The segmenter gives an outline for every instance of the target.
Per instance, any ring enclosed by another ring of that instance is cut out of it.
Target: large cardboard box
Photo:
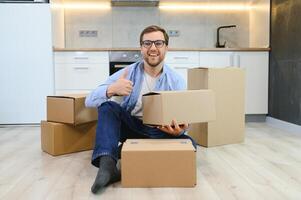
[[[97,119],[97,109],[95,108],[89,108],[85,107],[85,101],[86,95],[84,94],[73,94],[75,95],[59,96],[47,96],[47,121],[66,123],[76,125],[82,124],[94,121],[98,120]]]
[[[194,187],[196,184],[196,152],[190,140],[188,139],[127,139],[123,146],[121,154],[121,176],[122,174],[121,182],[123,187]]]
[[[153,125],[170,125],[174,118],[178,124],[188,123],[205,122],[215,119],[215,96],[213,90],[205,90],[196,90],[174,91],[162,91],[154,92],[143,95],[143,123]]]
[[[97,122],[93,122],[84,124],[83,125],[79,125],[75,127],[71,125],[60,123],[41,121],[41,144],[42,150],[54,156],[87,150],[91,150],[94,146],[96,129]]]
[[[216,97],[215,101],[216,111],[216,120],[211,122],[192,124],[188,133],[189,135],[193,137],[198,144],[208,147],[234,143],[239,143],[244,141],[245,116],[244,107],[245,86],[244,73],[242,69],[230,67],[232,68],[197,68],[188,70],[188,89],[210,89],[214,91]]]

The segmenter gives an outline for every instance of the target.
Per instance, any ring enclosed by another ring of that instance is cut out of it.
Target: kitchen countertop
[[[253,48],[169,48],[169,51],[269,51],[271,50],[270,48],[258,47],[260,48],[255,48],[251,47]],[[57,52],[72,51],[131,51],[140,50],[140,48],[53,48],[53,51]]]

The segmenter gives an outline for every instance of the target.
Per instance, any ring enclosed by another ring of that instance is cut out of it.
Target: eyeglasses
[[[155,44],[156,48],[162,48],[164,46],[165,42],[164,40],[157,40],[153,41],[149,40],[144,40],[146,41],[142,41],[141,45],[146,48],[149,48],[153,45],[151,44]]]

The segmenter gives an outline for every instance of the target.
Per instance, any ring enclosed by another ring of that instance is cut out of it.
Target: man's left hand
[[[178,136],[179,135],[188,128],[188,124],[183,124],[179,125],[176,121],[177,120],[172,120],[172,124],[170,125],[156,127],[159,129],[164,132],[166,132],[166,133],[174,136]]]

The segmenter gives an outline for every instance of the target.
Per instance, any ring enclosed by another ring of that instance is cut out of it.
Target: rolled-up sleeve
[[[109,99],[106,94],[107,89],[109,85],[108,84],[104,84],[99,86],[89,94],[86,98],[85,103],[86,107],[97,107],[101,105],[101,104]]]
[[[107,79],[105,83],[100,85],[94,90],[86,97],[85,102],[86,107],[98,107],[103,103],[109,100],[110,98],[107,97],[107,88],[119,78],[124,72],[125,68],[123,69],[118,71],[112,75]]]

